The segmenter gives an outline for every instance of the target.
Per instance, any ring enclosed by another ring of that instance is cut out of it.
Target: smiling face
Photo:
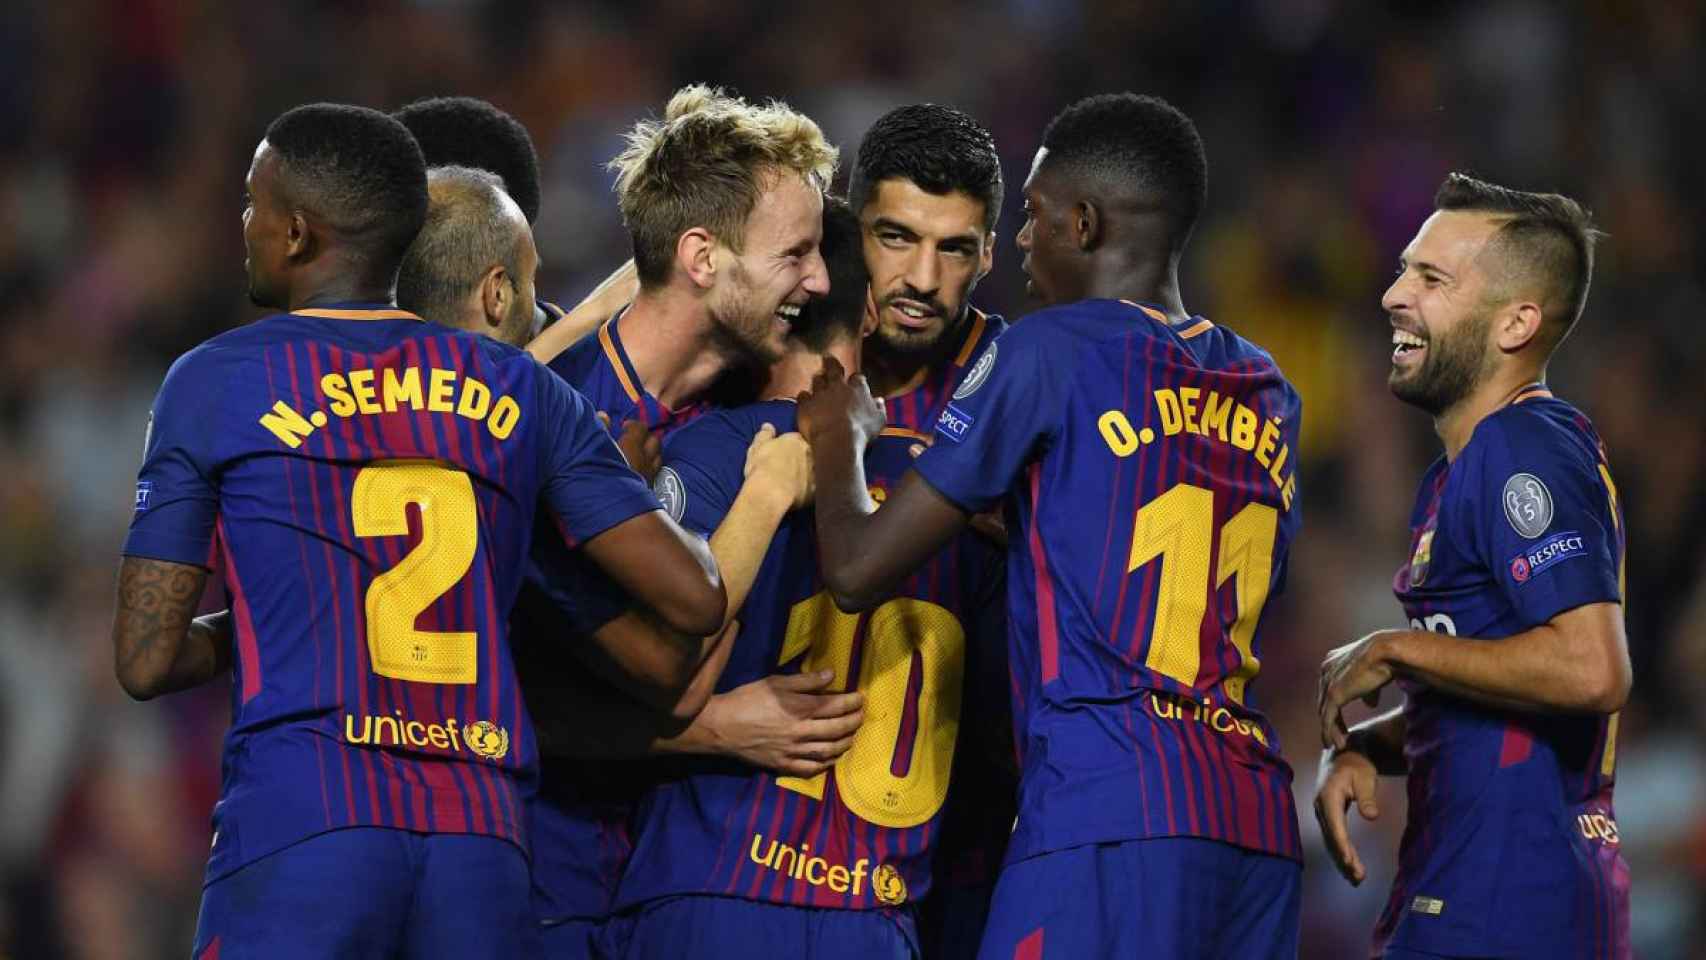
[[[278,169],[279,157],[266,140],[262,140],[256,150],[245,182],[246,202],[242,217],[248,296],[255,305],[280,310],[287,306],[282,275],[286,262],[286,249],[291,221],[290,212],[281,194]]]
[[[1073,203],[1065,196],[1064,176],[1046,165],[1048,148],[1039,148],[1023,190],[1024,223],[1016,238],[1017,247],[1025,254],[1022,268],[1027,276],[1026,293],[1048,305],[1083,300],[1085,286],[1080,255],[1071,221]]]
[[[1491,334],[1497,304],[1489,302],[1488,277],[1478,258],[1501,225],[1496,219],[1482,213],[1442,211],[1432,214],[1402,254],[1400,272],[1381,300],[1394,331],[1389,386],[1398,398],[1438,416],[1459,402],[1492,373],[1499,355]]]
[[[907,179],[893,178],[879,182],[860,213],[865,262],[871,275],[871,289],[877,309],[877,342],[894,353],[916,353],[934,350],[964,315],[970,292],[992,265],[994,236],[984,228],[986,212],[983,202],[961,191],[932,195]]]
[[[738,254],[719,246],[720,278],[711,296],[709,309],[714,322],[752,358],[768,365],[781,358],[786,348],[785,338],[801,307],[812,297],[829,293],[828,273],[818,248],[822,234],[823,193],[805,179],[791,171],[770,175],[745,225],[743,252]]]

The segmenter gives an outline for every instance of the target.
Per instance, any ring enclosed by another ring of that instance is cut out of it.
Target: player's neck
[[[973,320],[968,306],[958,322],[943,335],[931,349],[914,352],[885,351],[876,335],[868,338],[863,360],[863,369],[874,395],[887,398],[903,395],[918,389],[935,369],[960,349],[968,326]]]
[[[1107,250],[1100,255],[1102,261],[1090,274],[1085,285],[1084,299],[1126,300],[1155,305],[1174,323],[1184,323],[1191,317],[1182,302],[1177,275],[1177,258],[1164,261],[1132,257],[1115,250]]]
[[[1453,462],[1467,445],[1480,421],[1508,405],[1535,383],[1544,379],[1544,371],[1519,368],[1496,373],[1455,405],[1435,417],[1435,429],[1442,441],[1448,462]]]
[[[290,311],[345,303],[395,304],[396,272],[382,278],[368,277],[340,266],[336,271],[306,269],[292,281],[287,298]]]
[[[706,390],[731,361],[726,351],[713,335],[713,324],[700,301],[667,288],[655,291],[641,290],[632,305],[616,320],[618,335],[644,390],[672,410],[689,404]]]

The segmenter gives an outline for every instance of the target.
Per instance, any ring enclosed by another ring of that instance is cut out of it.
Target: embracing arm
[[[604,280],[582,301],[528,343],[525,349],[541,363],[548,363],[563,351],[594,330],[632,300],[639,290],[635,263],[631,258]]]
[[[845,382],[840,365],[832,358],[826,358],[824,370],[814,381],[811,395],[801,400],[800,429],[810,442],[816,483],[816,521],[823,577],[838,607],[851,613],[875,607],[906,578],[969,523],[969,515],[933,488],[914,470],[907,473],[879,511],[869,495],[862,459],[867,439],[882,429],[882,405],[872,398],[862,375]]]
[[[1608,714],[1621,708],[1627,699],[1632,678],[1621,603],[1601,602],[1577,607],[1559,614],[1544,624],[1492,642],[1417,630],[1393,631],[1386,639],[1386,655],[1395,672],[1411,676],[1435,688],[1484,703],[1527,710]]]
[[[203,684],[231,667],[231,635],[229,610],[196,619],[192,618],[206,582],[207,571],[200,566],[128,556],[121,561],[112,634],[117,679],[128,694],[139,701]]]
[[[655,612],[669,629],[695,637],[710,636],[724,626],[727,598],[713,555],[705,542],[682,529],[661,510],[652,510],[627,519],[586,542],[581,549],[644,607]]]

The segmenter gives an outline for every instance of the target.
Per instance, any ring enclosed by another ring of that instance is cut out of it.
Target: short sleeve
[[[544,408],[549,412],[545,434],[543,499],[555,516],[565,541],[573,548],[616,525],[660,506],[647,485],[629,466],[612,439],[597,420],[591,404],[580,393],[556,377],[541,372],[539,379],[545,394]]]
[[[654,491],[669,513],[686,529],[700,536],[709,538],[729,512],[744,480],[745,453],[752,437],[743,437],[736,422],[721,416],[714,415],[697,420],[666,438],[663,450],[664,467],[654,481]]]
[[[1067,370],[1046,355],[1040,328],[1049,321],[1035,317],[1013,327],[991,342],[962,380],[937,420],[934,444],[916,461],[916,469],[934,488],[967,512],[981,512],[1000,500],[1015,481],[1023,467],[1051,442],[1057,428]]]
[[[1489,435],[1479,440],[1479,503],[1475,511],[1476,542],[1501,591],[1524,622],[1537,626],[1568,610],[1591,603],[1621,600],[1619,569],[1621,551],[1610,492],[1601,473],[1600,463],[1579,439],[1539,416],[1513,411],[1491,418],[1480,427]]]
[[[169,369],[151,409],[145,434],[143,462],[137,480],[133,516],[122,554],[209,567],[218,510],[217,461],[211,438],[224,382],[213,352],[203,346],[184,355]]]

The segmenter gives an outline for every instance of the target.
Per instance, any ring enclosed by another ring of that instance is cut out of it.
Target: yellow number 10
[[[351,495],[353,531],[359,537],[408,535],[406,504],[418,504],[421,520],[421,540],[395,567],[374,577],[364,597],[369,651],[374,674],[408,681],[468,685],[477,681],[478,635],[470,631],[439,632],[416,630],[417,617],[466,575],[477,551],[478,509],[469,475],[428,461],[379,461],[358,471]]]
[[[1194,686],[1200,669],[1200,637],[1210,598],[1209,575],[1213,544],[1213,491],[1180,483],[1140,508],[1134,527],[1128,574],[1159,558],[1161,565],[1146,667],[1188,686]],[[1278,513],[1272,506],[1251,502],[1228,520],[1220,530],[1218,570],[1212,584],[1216,592],[1230,580],[1235,583],[1237,616],[1229,635],[1240,656],[1240,666],[1223,682],[1227,697],[1242,704],[1246,685],[1261,669],[1252,649],[1257,623],[1269,592]]]
[[[849,749],[835,764],[837,790],[847,809],[868,822],[895,829],[922,825],[937,813],[946,797],[960,717],[965,649],[964,630],[949,609],[914,598],[896,598],[861,616],[838,611],[827,591],[797,604],[791,611],[779,663],[785,663],[804,652],[803,671],[833,670],[835,689],[846,689],[861,619],[866,621],[857,687],[866,693],[866,715]],[[902,775],[893,771],[914,671],[921,671],[910,759]],[[824,797],[825,774],[809,778],[779,777],[780,787],[820,800]]]

